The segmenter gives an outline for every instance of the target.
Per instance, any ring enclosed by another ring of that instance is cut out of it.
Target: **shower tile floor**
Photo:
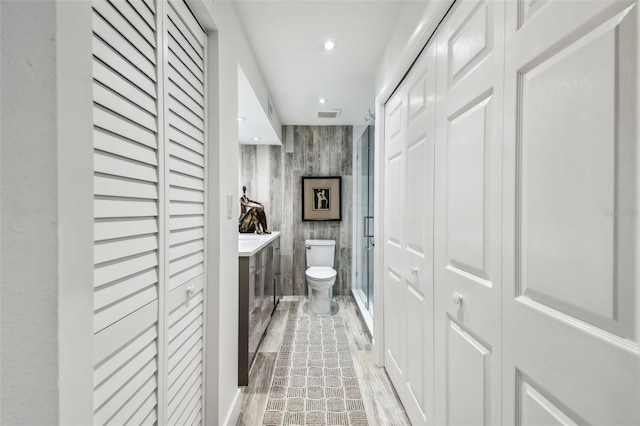
[[[339,312],[331,317],[310,317],[303,308],[307,298],[300,296],[285,296],[280,302],[268,328],[250,374],[249,385],[243,391],[243,403],[238,426],[323,424],[332,425],[406,425],[410,424],[384,370],[374,365],[371,350],[371,342],[356,311],[357,307],[351,296],[336,296]]]

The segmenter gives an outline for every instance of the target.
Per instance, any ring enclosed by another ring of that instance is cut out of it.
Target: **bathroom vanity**
[[[275,231],[271,234],[239,234],[239,336],[238,351],[239,355],[238,374],[238,385],[243,386],[248,385],[248,377],[250,368],[262,338],[281,295],[280,290],[280,232]]]

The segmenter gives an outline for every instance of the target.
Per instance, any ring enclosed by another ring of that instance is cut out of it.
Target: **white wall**
[[[1,89],[3,97],[2,110],[2,224],[2,374],[1,381],[3,402],[2,424],[46,424],[58,418],[58,403],[57,278],[57,210],[56,139],[55,4],[34,2],[2,2]]]
[[[376,97],[381,95],[388,98],[427,42],[429,37],[434,31],[445,11],[449,9],[453,0],[441,0],[437,1],[420,0],[404,2],[396,23],[393,28],[376,71],[375,84]]]
[[[1,157],[0,171],[2,186],[1,248],[2,290],[1,308],[2,338],[1,368],[2,408],[0,424],[91,424],[92,416],[92,368],[91,346],[93,301],[92,292],[92,170],[91,123],[91,84],[90,5],[85,2],[3,1],[1,5],[1,60],[0,90],[2,94]]]
[[[238,354],[238,287],[237,218],[239,214],[239,182],[238,178],[239,154],[237,113],[238,109],[238,64],[242,68],[265,110],[269,92],[239,20],[233,2],[214,2],[198,0],[191,3],[197,16],[210,32],[209,41],[210,47],[209,94],[212,99],[218,99],[218,104],[209,104],[210,123],[209,142],[210,167],[209,190],[209,271],[218,270],[215,276],[209,275],[208,291],[209,309],[207,323],[207,367],[206,423],[211,425],[224,424],[235,424],[240,410],[240,389],[237,384]],[[227,219],[227,196],[231,196],[232,216]],[[282,129],[276,115],[273,125],[280,138]],[[217,306],[217,313],[211,311],[213,306]]]

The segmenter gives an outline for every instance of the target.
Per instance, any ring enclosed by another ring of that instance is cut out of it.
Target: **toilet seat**
[[[317,282],[323,282],[330,281],[336,277],[337,271],[330,267],[309,267],[305,272],[305,274],[308,278]]]

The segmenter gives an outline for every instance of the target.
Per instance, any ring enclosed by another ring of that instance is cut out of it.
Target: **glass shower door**
[[[374,250],[374,187],[374,126],[369,126],[363,134],[359,142],[357,168],[357,193],[356,197],[357,207],[356,215],[357,223],[356,231],[358,235],[357,242],[356,289],[355,294],[363,308],[373,317],[373,301],[374,297],[373,278]]]

